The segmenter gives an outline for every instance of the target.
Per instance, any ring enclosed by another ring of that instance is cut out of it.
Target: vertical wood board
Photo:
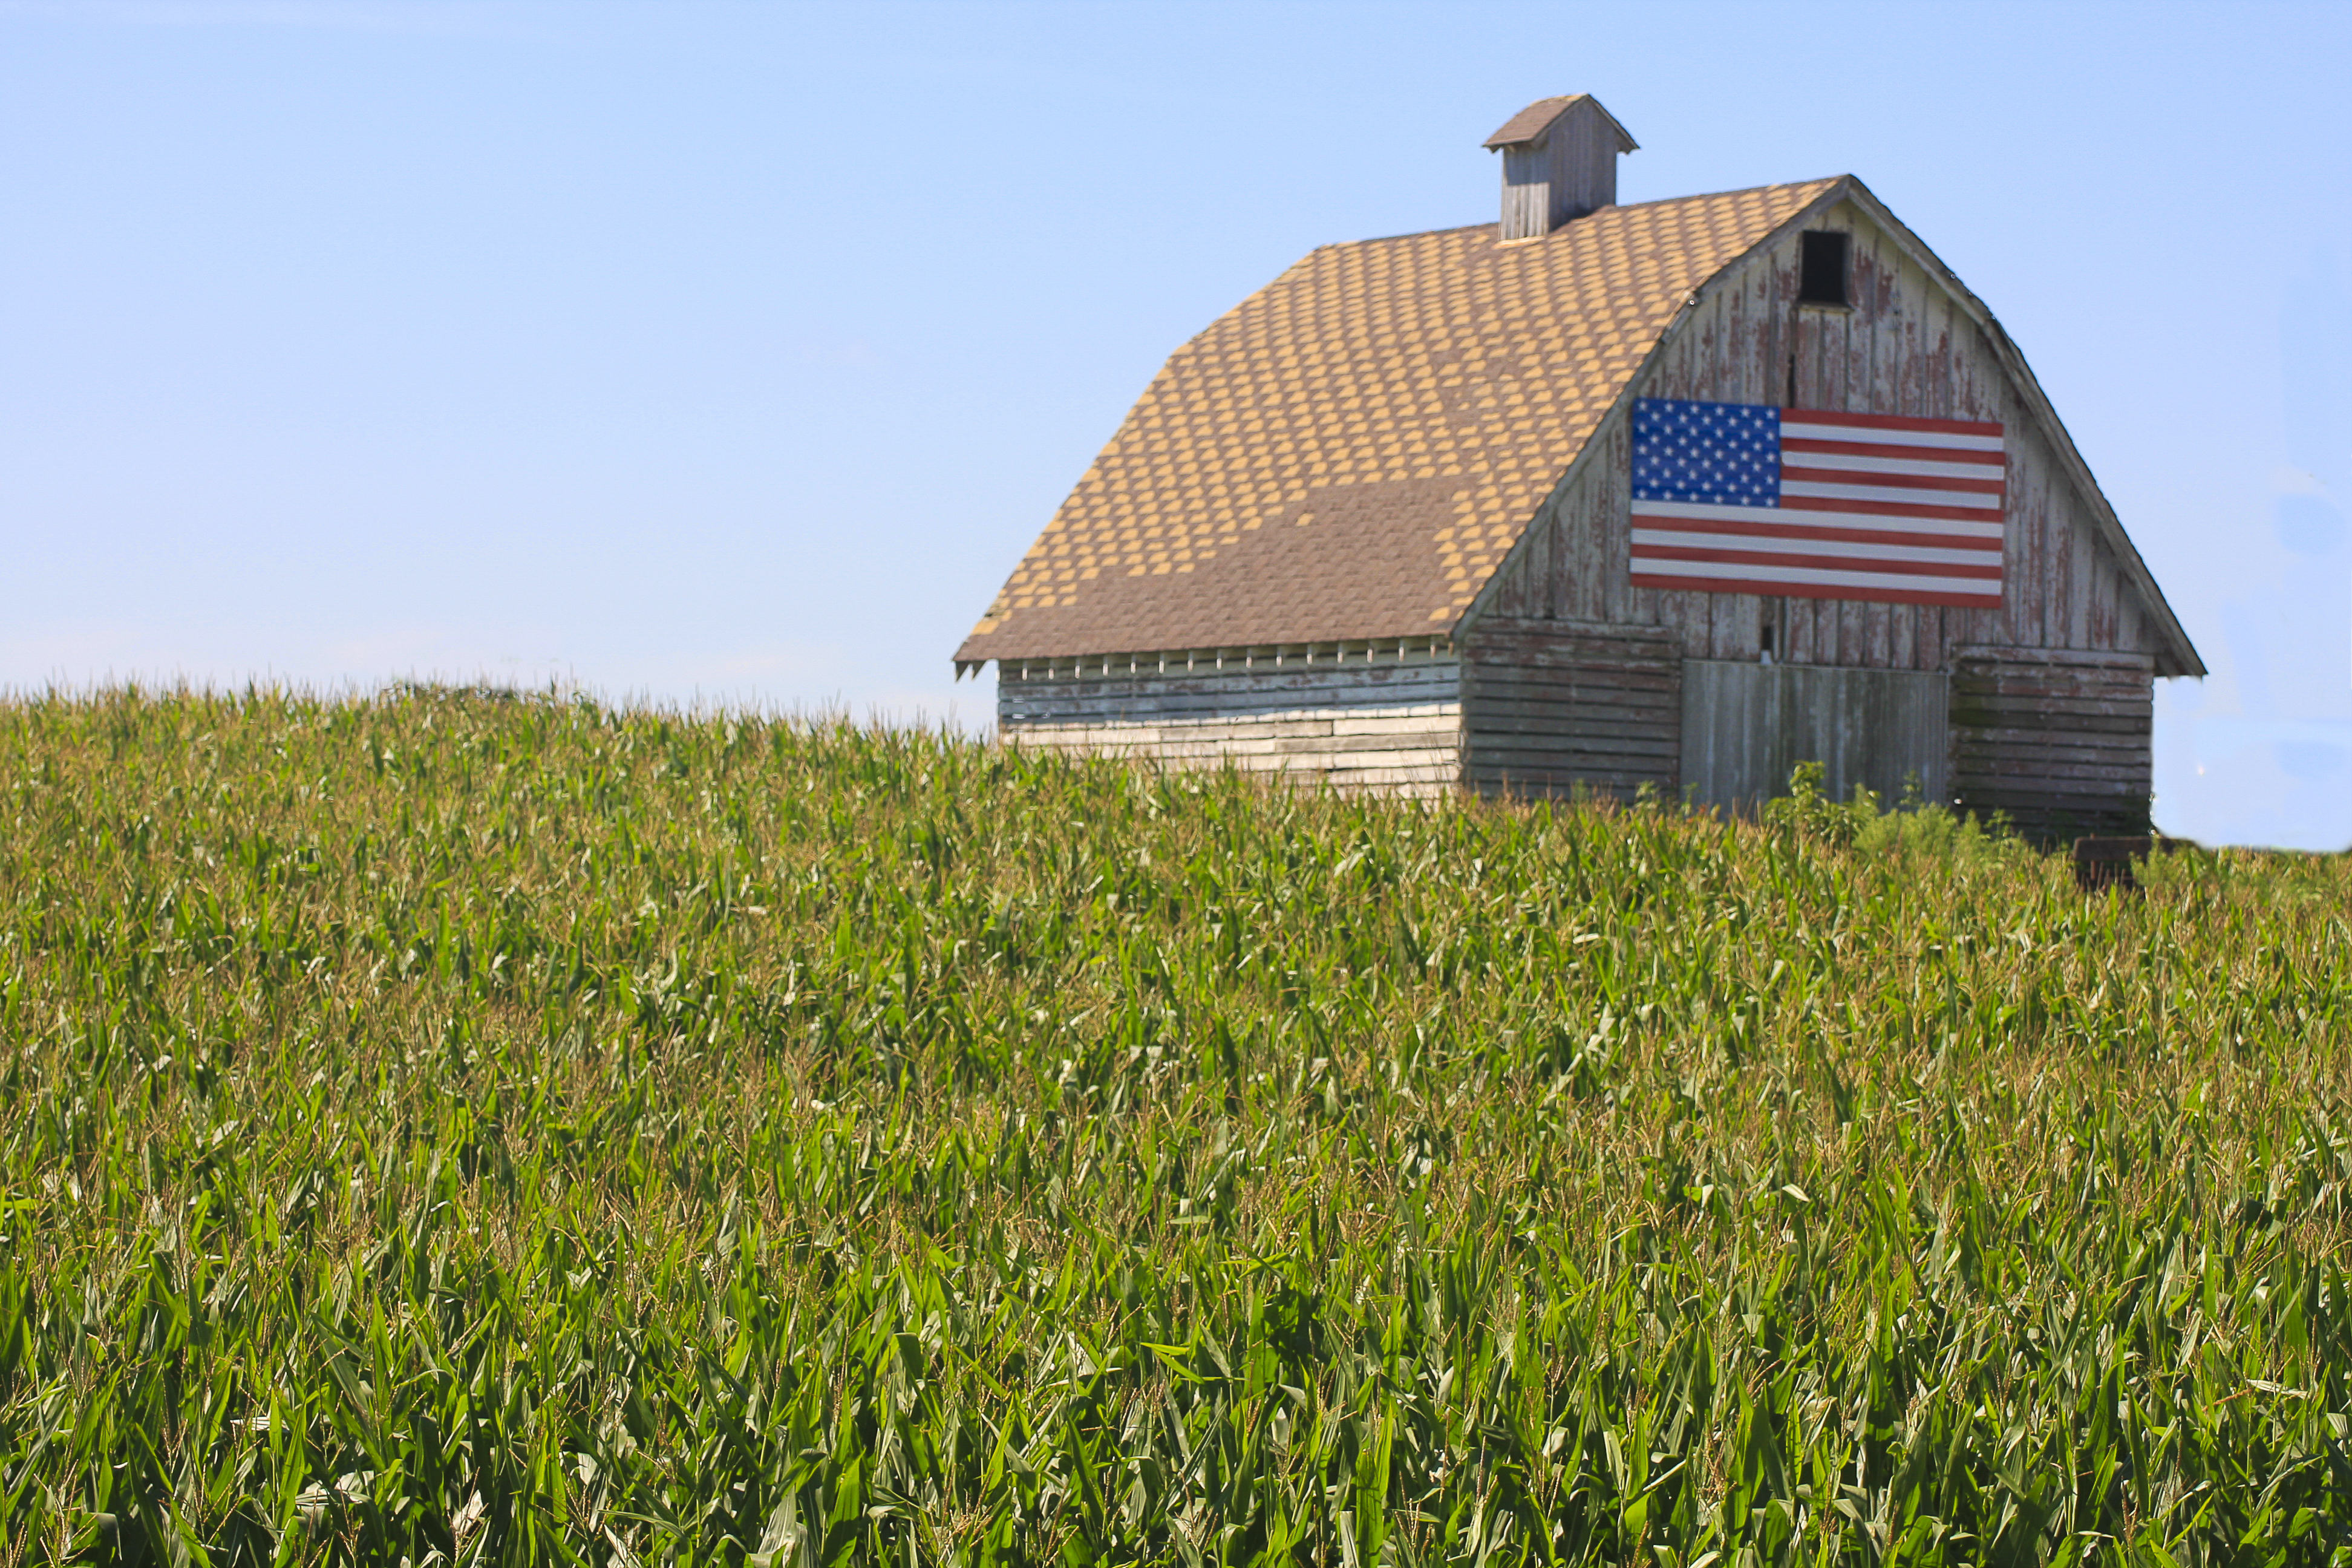
[[[1696,803],[1746,812],[1766,798],[1788,794],[1792,772],[1802,763],[1819,762],[1825,766],[1827,792],[1843,801],[1861,784],[1892,805],[1915,783],[1927,801],[1948,799],[1949,741],[1948,681],[1940,673],[1827,668],[1694,659],[1684,666],[1681,685],[1681,753],[1683,790]]]

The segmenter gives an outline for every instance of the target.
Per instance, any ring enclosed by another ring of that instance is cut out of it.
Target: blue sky
[[[129,677],[367,686],[405,675],[574,682],[607,695],[986,722],[993,689],[951,679],[951,649],[1167,353],[1316,244],[1490,220],[1496,173],[1479,141],[1527,100],[1592,90],[1643,142],[1621,174],[1625,201],[1854,172],[1970,283],[2020,343],[2215,673],[2158,689],[2158,821],[2208,841],[2343,847],[2352,828],[2352,6],[2131,5],[536,5],[81,2],[0,8],[0,529],[8,547],[0,685],[23,689]]]

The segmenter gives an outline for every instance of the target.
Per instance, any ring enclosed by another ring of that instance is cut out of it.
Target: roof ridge
[[[1608,213],[1622,213],[1680,204],[1818,186],[1827,187],[1839,181],[1857,178],[1850,174],[1838,174],[1813,178],[1652,199],[1644,202],[1614,204],[1584,216],[1588,218]],[[1387,243],[1486,229],[1499,229],[1499,223],[1492,221],[1329,242],[1313,247],[1317,251]],[[1547,239],[1569,233],[1586,219],[1580,218],[1540,237]]]

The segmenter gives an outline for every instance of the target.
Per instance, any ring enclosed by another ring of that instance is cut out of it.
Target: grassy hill
[[[2172,857],[2140,899],[2077,893],[2063,863],[1931,820],[1867,825],[1821,808],[1742,827],[1667,812],[1394,804],[1016,757],[925,734],[616,712],[571,701],[427,691],[348,701],[111,694],[0,706],[0,1561],[1332,1563],[2318,1563],[2352,1561],[2352,1300],[2347,1291],[2352,865],[2242,855]]]

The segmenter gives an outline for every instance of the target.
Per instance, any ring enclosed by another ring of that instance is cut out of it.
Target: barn
[[[1637,144],[1595,99],[1582,94],[1530,104],[1489,138],[1503,176],[1497,223],[1319,247],[1174,352],[956,652],[958,675],[997,661],[999,736],[1008,743],[1290,772],[1354,789],[1658,796],[1738,809],[1783,788],[1797,763],[1818,760],[1842,798],[1858,784],[2006,815],[2036,837],[2147,831],[2153,680],[2204,674],[2200,658],[2016,347],[1987,308],[1854,176],[1617,205],[1617,161]]]

